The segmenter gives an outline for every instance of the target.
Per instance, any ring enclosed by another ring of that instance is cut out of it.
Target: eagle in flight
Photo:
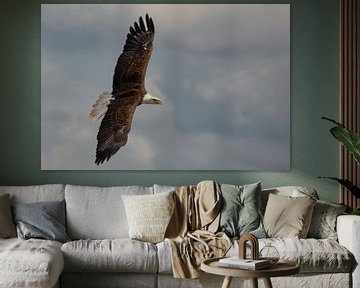
[[[103,117],[97,136],[96,158],[95,163],[98,165],[107,161],[123,146],[127,143],[128,137],[131,127],[133,117],[137,106],[143,104],[162,104],[161,100],[148,94],[145,88],[145,76],[148,64],[153,48],[153,43],[155,31],[155,27],[152,18],[146,14],[145,23],[142,17],[130,28],[123,50],[119,57],[114,71],[112,93],[105,92],[100,95],[99,98],[93,106],[89,116],[92,120],[97,121]]]

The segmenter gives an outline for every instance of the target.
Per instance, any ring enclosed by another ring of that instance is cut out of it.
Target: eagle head
[[[162,102],[159,98],[151,96],[151,95],[147,93],[148,94],[145,94],[141,103],[142,104],[156,104],[161,105],[162,103]]]

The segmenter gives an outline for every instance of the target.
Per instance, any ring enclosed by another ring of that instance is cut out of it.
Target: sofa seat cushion
[[[35,239],[24,240],[16,238],[9,239],[0,239],[0,287],[35,287],[39,288],[44,287],[50,287],[54,286],[63,270],[64,264],[64,260],[61,251],[61,243],[54,241]]]
[[[157,281],[158,275],[153,273],[110,273],[92,272],[90,273],[63,273],[61,276],[61,288],[158,288]]]
[[[300,265],[302,273],[323,273],[332,272],[336,273],[345,272],[350,272],[354,264],[353,255],[344,247],[334,240],[326,239],[318,239],[278,238],[269,238],[265,239],[259,239],[259,248],[260,250],[266,245],[274,246],[278,251],[280,255],[280,258],[294,261]],[[159,273],[166,274],[172,273],[171,258],[171,249],[167,241],[165,241],[157,244],[159,267]],[[227,256],[233,256],[238,255],[238,243],[236,240],[227,254]]]
[[[65,262],[65,272],[122,272],[145,273],[156,273],[158,267],[156,246],[150,243],[133,240],[126,238],[121,239],[87,240],[80,240],[68,242],[63,245],[61,249],[63,253]]]
[[[328,239],[314,239],[310,238],[306,239],[292,239],[286,238],[282,239],[278,238],[272,239],[264,239],[264,245],[270,245],[275,247],[278,251],[280,255],[280,258],[291,260],[296,262],[301,265],[301,272],[350,272],[353,266],[354,260],[353,255],[343,246],[342,246],[336,241]]]
[[[259,239],[259,248],[260,250],[266,245],[275,247],[279,253],[280,258],[294,261],[300,265],[302,273],[307,273],[350,272],[354,264],[354,259],[352,254],[343,246],[342,246],[336,241],[328,239],[317,239],[309,238],[305,239],[293,238],[269,238],[265,239]],[[238,248],[237,243],[234,243],[232,249],[228,252],[228,256],[236,255]]]
[[[161,274],[172,274],[171,251],[171,249],[169,241],[163,241],[156,244],[158,253],[158,259],[159,267],[158,272]]]

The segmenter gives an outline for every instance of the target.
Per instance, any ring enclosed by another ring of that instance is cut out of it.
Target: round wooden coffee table
[[[211,274],[221,275],[225,277],[222,288],[229,288],[233,277],[252,278],[253,288],[258,288],[258,278],[263,278],[264,282],[266,288],[272,288],[270,277],[289,276],[300,272],[300,266],[294,262],[286,260],[280,260],[269,268],[258,270],[248,270],[233,268],[224,267],[220,266],[218,260],[222,258],[212,258],[203,261],[201,265],[201,270]]]

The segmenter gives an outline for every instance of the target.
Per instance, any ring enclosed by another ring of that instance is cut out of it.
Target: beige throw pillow
[[[269,237],[290,238],[297,237],[302,238],[306,238],[310,225],[312,214],[316,200],[310,197],[295,197],[281,196],[273,194],[269,194],[269,199],[267,204],[263,221],[264,227]]]
[[[16,231],[15,224],[14,224],[12,215],[11,210],[10,198],[9,194],[5,194],[5,195],[0,196],[0,238],[12,238],[17,236]]]
[[[161,242],[164,238],[165,232],[174,210],[175,204],[173,196],[173,191],[164,193],[151,195],[126,195],[122,196],[126,212],[129,229],[129,238],[154,243]]]

